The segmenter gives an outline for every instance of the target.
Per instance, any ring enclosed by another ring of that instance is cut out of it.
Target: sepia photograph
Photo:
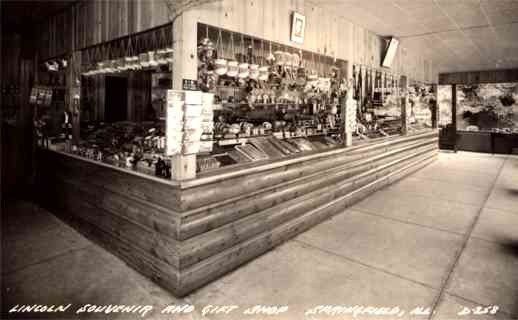
[[[1,28],[1,158],[1,299],[0,320],[518,320],[518,0],[0,0]]]

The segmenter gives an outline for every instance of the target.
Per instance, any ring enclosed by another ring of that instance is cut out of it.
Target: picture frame
[[[304,40],[306,17],[303,15],[299,13],[295,12],[292,13],[291,26],[291,32],[290,39],[291,41],[296,43],[303,44]]]

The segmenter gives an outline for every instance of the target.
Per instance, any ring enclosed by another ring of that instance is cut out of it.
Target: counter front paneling
[[[434,161],[438,151],[438,133],[430,130],[411,135],[383,138],[354,147],[333,149],[325,152],[304,155],[273,162],[260,162],[242,167],[224,168],[200,175],[195,179],[179,182],[160,179],[55,151],[40,149],[38,153],[40,202],[89,237],[119,257],[135,269],[179,296],[185,295],[256,257],[339,212],[373,192]]]

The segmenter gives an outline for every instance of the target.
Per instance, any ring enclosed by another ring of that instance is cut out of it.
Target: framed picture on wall
[[[293,12],[292,16],[291,27],[291,35],[290,39],[293,43],[294,42],[302,44],[304,42],[305,22],[305,16],[296,12]]]

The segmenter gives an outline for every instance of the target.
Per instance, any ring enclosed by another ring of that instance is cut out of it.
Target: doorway
[[[105,83],[106,94],[105,95],[105,121],[111,123],[111,122],[124,121],[129,120],[127,119],[128,111],[128,103],[127,99],[128,93],[128,79],[124,77],[106,76]]]

